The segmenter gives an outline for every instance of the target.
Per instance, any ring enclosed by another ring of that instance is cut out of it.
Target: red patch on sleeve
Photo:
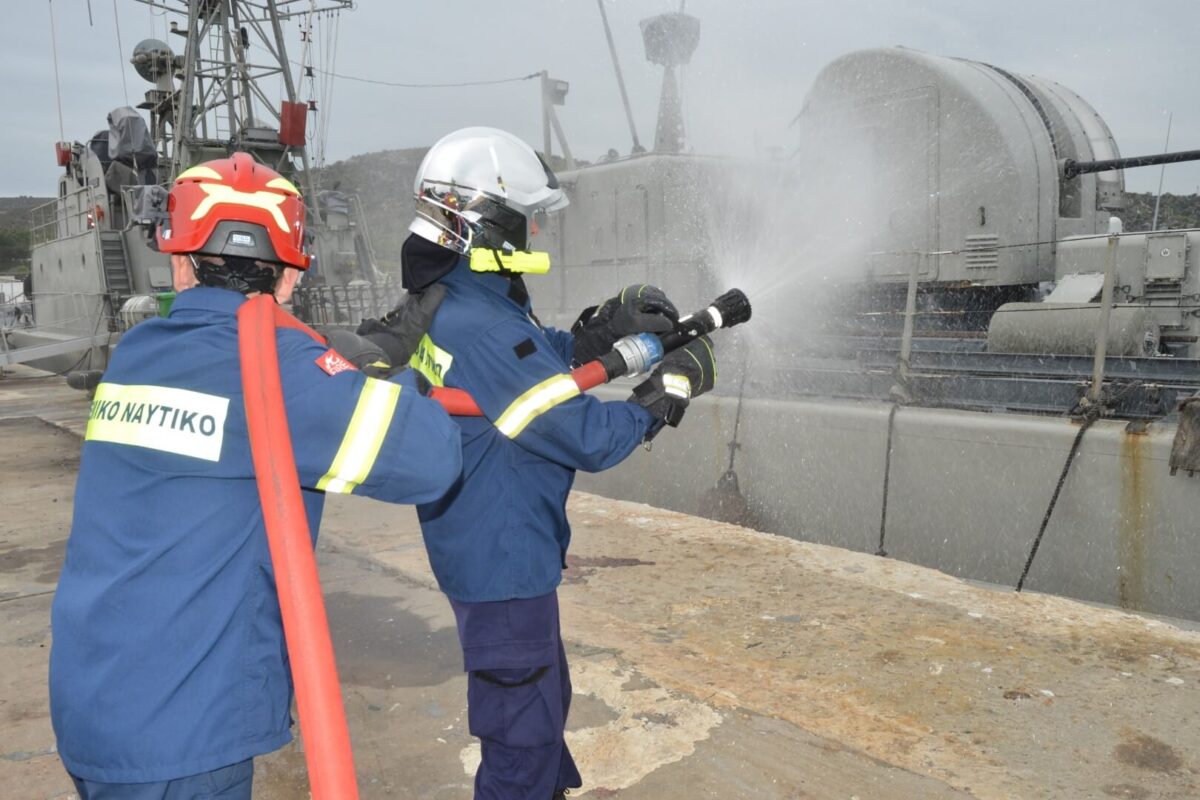
[[[357,371],[357,368],[334,350],[330,349],[315,360],[317,366],[331,376],[347,371]]]

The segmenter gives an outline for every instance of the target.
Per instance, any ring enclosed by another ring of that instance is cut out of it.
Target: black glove
[[[628,286],[617,296],[596,307],[585,309],[571,329],[575,342],[573,359],[576,364],[587,363],[607,353],[617,340],[627,335],[646,332],[663,333],[671,331],[679,316],[675,306],[660,289],[651,285],[641,284]]]
[[[386,354],[386,360],[396,369],[406,366],[423,336],[427,333],[437,309],[445,295],[445,286],[435,282],[420,292],[410,292],[400,304],[382,318],[364,320],[356,330],[356,334],[369,340]],[[343,353],[349,360],[350,355]]]
[[[328,328],[316,328],[318,332],[325,336],[328,345],[367,376],[381,379],[390,377],[408,367],[406,365],[394,366],[390,363],[387,354],[371,340],[344,329]],[[429,381],[420,373],[414,370],[413,374],[417,390],[423,396],[429,396],[432,386]]]
[[[369,339],[344,329],[330,328],[317,328],[318,332],[325,336],[327,342],[331,348],[365,374],[371,377],[384,377],[392,372],[392,365],[387,355],[379,346]]]
[[[674,427],[679,424],[691,399],[711,390],[714,386],[717,369],[715,355],[711,342],[707,336],[703,336],[667,354],[658,368],[651,376],[636,387],[629,401],[640,404],[659,420]]]

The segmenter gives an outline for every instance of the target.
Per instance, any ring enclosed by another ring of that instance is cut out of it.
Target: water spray
[[[744,292],[735,288],[726,292],[702,310],[682,318],[677,322],[674,330],[661,334],[643,333],[627,336],[619,340],[608,353],[573,370],[572,375],[580,391],[584,392],[620,377],[645,373],[661,362],[665,355],[717,330],[733,327],[749,320],[752,312],[750,303]],[[430,393],[431,398],[441,403],[450,414],[458,416],[482,416],[482,412],[471,396],[463,390],[436,386]]]
[[[719,329],[732,327],[750,319],[752,311],[748,298],[741,290],[734,288],[720,296],[703,310],[681,318],[677,323],[674,331],[662,334],[641,333],[625,337],[617,342],[611,351],[597,360],[605,366],[606,382],[621,376],[640,374],[647,372],[660,362],[665,354],[684,346],[698,338]]]

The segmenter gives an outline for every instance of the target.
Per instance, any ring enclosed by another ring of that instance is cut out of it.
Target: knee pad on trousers
[[[516,679],[506,678],[492,671],[482,670],[476,671],[471,674],[486,682],[501,688],[517,688],[531,684],[541,680],[549,669],[548,665],[538,668],[527,677]],[[514,672],[517,670],[506,670],[502,672]]]
[[[558,681],[546,680],[550,666],[536,668],[483,670],[470,672],[468,679],[468,712],[470,733],[483,739],[511,748],[533,748],[546,747],[561,742],[565,723]]]

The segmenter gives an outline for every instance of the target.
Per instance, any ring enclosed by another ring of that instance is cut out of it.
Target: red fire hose
[[[276,326],[296,328],[323,342],[324,338],[286,312],[267,294],[247,300],[238,311],[238,334],[247,425],[295,689],[313,800],[357,800],[358,792],[348,730],[324,604],[284,407],[276,341]],[[482,413],[471,396],[462,390],[438,387],[430,393],[451,415],[478,416]],[[573,375],[582,392],[608,380],[604,366],[597,360],[574,370]]]
[[[238,311],[238,333],[246,416],[255,473],[260,496],[295,689],[313,800],[357,800],[358,794],[352,752],[314,553],[287,423],[278,364],[276,337],[276,323],[308,329],[283,311],[270,295],[260,295],[245,302]]]
[[[238,311],[238,334],[248,432],[295,689],[313,800],[356,800],[358,793],[348,730],[324,604],[284,407],[276,341],[276,327],[295,328],[324,343],[324,338],[286,312],[267,294],[247,300]],[[481,416],[476,402],[463,390],[436,387],[431,393],[452,415]],[[597,360],[572,372],[582,392],[607,381],[604,366]]]
[[[645,333],[620,339],[608,353],[573,370],[572,375],[580,391],[585,392],[620,376],[648,371],[664,355],[720,328],[732,327],[751,319],[751,305],[742,290],[732,289],[719,297],[704,309],[679,320],[672,331],[660,334]],[[437,387],[430,391],[431,398],[437,400],[452,416],[482,416],[482,412],[471,396],[461,389]]]
[[[357,800],[358,794],[352,752],[317,568],[288,427],[278,363],[276,327],[298,328],[323,344],[326,339],[283,310],[271,295],[260,295],[247,300],[238,310],[238,338],[247,426],[294,683],[313,800]],[[620,372],[623,358],[619,356],[608,366],[600,359],[574,369],[572,375],[581,392],[596,387]],[[453,416],[482,416],[481,410],[470,395],[459,389],[436,387],[430,393]],[[672,334],[663,349],[669,349],[723,325],[719,314],[713,319],[695,315],[694,330]],[[727,326],[749,319],[749,303],[735,289],[717,302],[736,293],[745,307],[736,309],[736,317],[726,308]]]
[[[430,397],[440,403],[451,416],[482,416],[483,414],[473,398],[465,390],[445,387],[434,387],[430,392]],[[608,376],[605,367],[600,360],[596,360],[583,365],[573,370],[571,374],[581,392],[587,391],[608,381]]]

